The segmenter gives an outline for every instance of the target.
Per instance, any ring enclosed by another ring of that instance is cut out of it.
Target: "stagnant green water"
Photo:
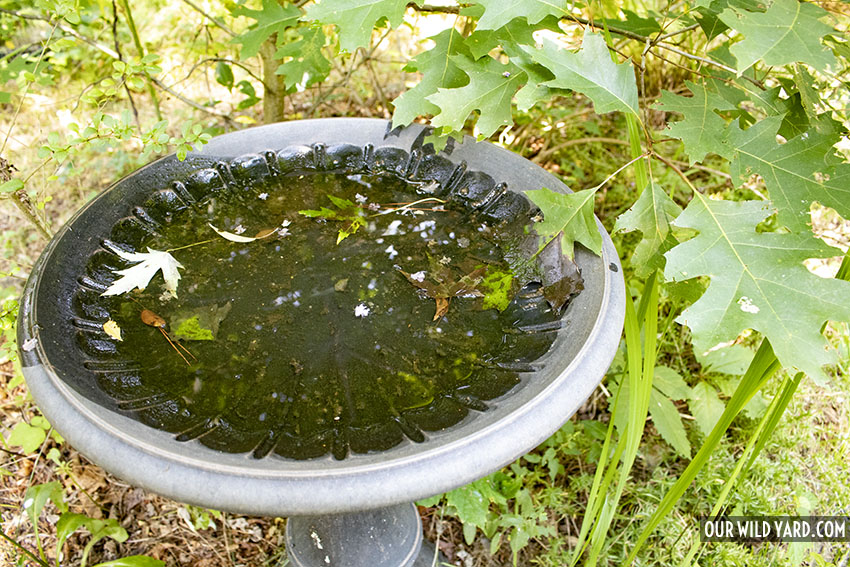
[[[144,422],[223,451],[281,455],[298,459],[386,450],[406,440],[423,441],[430,431],[439,431],[487,409],[487,401],[503,395],[520,383],[520,374],[549,349],[555,333],[527,331],[556,325],[558,317],[540,297],[517,296],[503,311],[482,306],[503,300],[494,292],[484,299],[453,288],[446,313],[434,319],[438,301],[429,296],[442,278],[443,291],[469,273],[497,278],[509,271],[490,227],[465,211],[431,201],[416,206],[443,210],[387,213],[391,208],[427,197],[422,187],[394,177],[314,173],[218,193],[201,204],[178,212],[138,249],[170,250],[183,267],[176,299],[163,294],[163,275],[157,274],[144,292],[92,299],[120,326],[123,341],[108,339],[114,348],[108,359],[132,362],[98,374],[99,386]],[[356,202],[366,225],[337,244],[338,232],[352,222],[310,218],[297,211],[324,207],[337,212],[328,195]],[[153,311],[167,323],[166,331],[195,357],[188,365],[158,329],[142,322],[142,309]],[[250,237],[265,229],[280,229],[272,236],[247,243],[234,243],[215,234],[208,224]],[[115,267],[128,266],[116,259]]]

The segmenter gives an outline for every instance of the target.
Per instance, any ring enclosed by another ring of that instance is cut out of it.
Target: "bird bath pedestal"
[[[243,191],[253,180],[307,171],[336,171],[357,176],[382,172],[461,199],[478,214],[494,219],[534,213],[521,191],[544,188],[564,192],[569,190],[553,176],[521,157],[487,142],[463,141],[435,155],[421,126],[392,130],[386,121],[368,119],[323,119],[274,124],[219,136],[181,163],[172,155],[145,166],[110,187],[80,211],[51,241],[33,270],[21,303],[18,335],[23,372],[34,399],[53,426],[82,454],[122,479],[178,501],[234,513],[289,517],[285,541],[294,566],[402,567],[431,565],[435,552],[422,546],[421,522],[413,502],[461,486],[501,468],[544,441],[574,413],[598,385],[617,349],[624,317],[624,284],[616,251],[601,224],[597,223],[604,240],[601,258],[578,247],[576,259],[585,287],[553,321],[520,327],[520,333],[546,337],[545,349],[532,360],[518,360],[516,385],[482,400],[452,391],[440,399],[457,414],[451,426],[440,427],[422,419],[427,407],[394,416],[398,429],[369,430],[372,441],[385,444],[380,450],[359,449],[354,436],[318,435],[305,458],[288,458],[280,431],[240,437],[243,448],[228,452],[216,449],[217,439],[209,420],[187,429],[168,425],[190,417],[191,409],[178,399],[162,399],[155,408],[120,399],[118,388],[133,383],[135,370],[116,357],[102,327],[108,316],[96,303],[113,274],[99,267],[93,258],[114,253],[118,234],[129,242],[171,219],[169,210],[200,208],[207,195],[235,187]],[[166,425],[165,430],[150,426],[154,409]],[[140,419],[132,413],[141,409],[150,412]],[[500,365],[511,356],[503,353]]]

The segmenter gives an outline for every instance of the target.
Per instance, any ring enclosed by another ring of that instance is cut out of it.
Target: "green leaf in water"
[[[321,218],[333,221],[342,221],[350,224],[345,227],[338,230],[337,244],[349,236],[357,232],[358,229],[367,224],[363,210],[350,200],[328,195],[328,197],[331,201],[339,210],[335,210],[324,207],[318,210],[313,209],[299,210],[299,214],[311,218]]]
[[[177,311],[171,318],[172,336],[177,339],[192,340],[198,341],[203,340],[215,340],[220,324],[227,316],[231,308],[231,304],[227,303],[221,306],[215,304]]]
[[[482,309],[487,309],[494,308],[500,311],[504,311],[508,306],[513,297],[513,282],[514,278],[513,273],[499,270],[487,271],[477,288],[484,293]]]

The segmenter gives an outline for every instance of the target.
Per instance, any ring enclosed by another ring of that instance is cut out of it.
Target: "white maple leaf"
[[[109,288],[100,295],[104,296],[119,295],[137,288],[143,290],[157,272],[161,270],[165,281],[165,289],[171,296],[176,297],[176,290],[181,277],[177,269],[184,267],[168,252],[154,250],[148,247],[148,253],[140,253],[136,252],[130,253],[115,249],[116,254],[124,259],[138,264],[126,269],[113,271],[122,277],[113,282]]]

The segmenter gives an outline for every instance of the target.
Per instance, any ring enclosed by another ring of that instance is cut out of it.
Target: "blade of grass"
[[[589,544],[592,546],[591,553],[585,564],[594,564],[600,552],[635,459],[643,431],[647,413],[655,360],[658,306],[658,287],[655,273],[646,283],[641,299],[641,310],[644,314],[643,320],[638,319],[634,304],[628,293],[625,322],[625,332],[627,352],[627,370],[625,379],[629,379],[628,388],[618,387],[611,414],[615,416],[619,404],[627,400],[620,397],[624,389],[628,392],[629,419],[622,437],[617,443],[611,461],[607,461],[614,434],[614,420],[609,421],[608,429],[588,500],[587,510],[581,526],[579,537],[570,559],[570,565],[576,565]],[[620,475],[614,495],[608,495],[609,488],[619,467]],[[643,357],[641,351],[641,329],[643,325],[646,338]]]
[[[641,299],[640,306],[644,314],[643,323],[643,352],[641,357],[639,334],[628,341],[627,335],[627,356],[629,363],[629,418],[624,443],[625,447],[618,482],[612,497],[607,499],[599,520],[591,536],[592,546],[586,565],[592,566],[596,564],[605,542],[609,528],[628,480],[630,473],[638,452],[647,416],[656,359],[658,312],[658,288],[655,272],[646,283]]]
[[[711,517],[716,517],[724,507],[729,494],[740,479],[745,478],[756,458],[765,445],[777,426],[800,382],[804,374],[800,371],[792,378],[787,374],[784,380],[780,392],[774,397],[767,411],[761,419],[756,429],[750,437],[744,451],[739,459],[735,468],[726,483],[711,512]],[[692,544],[689,552],[680,565],[680,567],[686,567],[691,565],[697,553],[702,547],[702,542],[698,540]]]
[[[780,367],[779,363],[768,341],[764,339],[751,363],[720,418],[691,462],[674,485],[662,500],[642,531],[624,564],[631,566],[642,546],[660,523],[669,513],[707,462],[734,419],[753,396]]]

